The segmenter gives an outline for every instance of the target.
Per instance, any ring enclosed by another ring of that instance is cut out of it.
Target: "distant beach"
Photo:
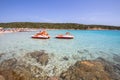
[[[0,34],[7,33],[22,32],[23,32],[36,31],[40,29],[32,28],[0,28]]]

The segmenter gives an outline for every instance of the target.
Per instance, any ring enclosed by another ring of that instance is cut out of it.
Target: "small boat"
[[[61,34],[57,35],[56,38],[61,39],[73,39],[75,37],[72,35],[68,32],[67,31],[65,35]]]
[[[36,34],[32,36],[32,38],[41,39],[49,39],[50,37],[46,31],[44,31],[46,30],[42,31],[38,33],[36,33]]]
[[[50,37],[51,36],[43,35],[33,35],[32,38],[41,39],[49,39]]]
[[[54,38],[63,39],[73,39],[75,37],[71,35],[58,35]]]

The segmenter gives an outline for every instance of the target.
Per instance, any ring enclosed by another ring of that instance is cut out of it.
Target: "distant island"
[[[120,30],[120,26],[115,26],[101,25],[87,25],[83,24],[71,23],[42,23],[28,22],[12,22],[10,23],[0,23],[0,27],[3,28],[40,28],[55,29],[72,29],[87,30]]]

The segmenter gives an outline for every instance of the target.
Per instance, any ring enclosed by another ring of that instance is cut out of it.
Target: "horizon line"
[[[70,22],[39,22],[35,21],[37,22],[29,21],[23,21],[17,22],[19,21],[14,22],[13,21],[9,22],[0,22],[0,24],[3,23],[44,23],[57,24],[76,24],[87,25],[91,25],[104,26],[111,26],[120,27],[120,25],[118,26],[119,25],[115,25],[103,24],[90,24],[78,23],[72,22],[74,23]]]

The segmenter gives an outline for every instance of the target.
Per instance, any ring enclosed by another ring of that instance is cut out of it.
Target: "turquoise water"
[[[31,36],[32,35],[36,33],[37,32],[21,32],[5,34],[0,34],[0,53],[5,53],[4,59],[6,58],[17,57],[21,56],[29,52],[44,50],[47,52],[47,53],[57,55],[55,56],[60,57],[67,56],[75,60],[92,59],[94,59],[98,57],[102,57],[112,61],[115,61],[112,59],[114,54],[120,55],[120,31],[106,30],[96,31],[98,30],[93,31],[95,30],[48,30],[49,35],[50,33],[51,38],[49,39],[43,40],[45,39],[32,39]],[[73,39],[68,40],[66,39],[59,39],[53,38],[58,34],[64,34],[65,32],[69,32],[76,37]]]

